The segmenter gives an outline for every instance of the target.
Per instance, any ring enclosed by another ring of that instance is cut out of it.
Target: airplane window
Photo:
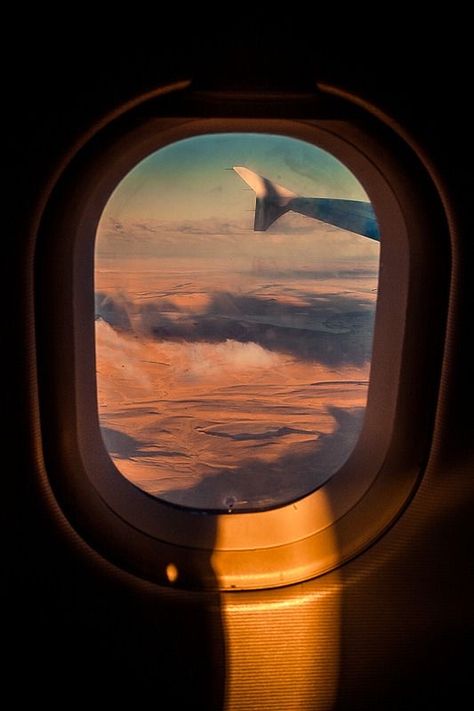
[[[310,143],[287,136],[256,133],[219,133],[189,137],[159,149],[133,168],[112,193],[98,225],[95,254],[96,348],[98,409],[103,442],[119,473],[145,492],[176,505],[224,512],[266,509],[288,503],[318,488],[342,467],[354,448],[362,426],[368,391],[379,265],[379,227],[370,202],[357,178],[334,156]]]

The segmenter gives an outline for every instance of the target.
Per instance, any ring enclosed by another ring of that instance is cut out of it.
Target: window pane
[[[265,134],[227,133],[188,138],[162,148],[137,165],[116,188],[103,213],[97,233],[95,264],[97,381],[100,424],[105,446],[121,474],[143,490],[175,504],[224,511],[259,509],[286,503],[314,490],[339,469],[351,453],[360,433],[367,397],[378,274],[379,244],[378,225],[365,192],[353,174],[332,155],[309,143],[289,137]]]

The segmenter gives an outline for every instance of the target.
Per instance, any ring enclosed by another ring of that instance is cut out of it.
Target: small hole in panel
[[[338,159],[313,144],[287,136],[251,133],[225,133],[194,136],[163,147],[134,167],[112,193],[99,222],[95,253],[96,347],[98,404],[102,438],[119,473],[145,492],[176,505],[226,513],[267,509],[288,503],[318,488],[341,468],[352,452],[361,430],[367,398],[379,267],[379,230],[373,209],[360,182]]]

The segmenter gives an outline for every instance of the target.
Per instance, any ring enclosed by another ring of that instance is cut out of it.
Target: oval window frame
[[[279,586],[320,575],[348,560],[373,542],[400,514],[418,483],[435,406],[433,378],[423,376],[423,364],[413,348],[417,325],[411,310],[425,310],[435,287],[421,291],[415,279],[427,279],[434,267],[440,280],[444,262],[438,256],[449,244],[438,229],[437,252],[422,253],[435,222],[423,207],[430,195],[429,179],[408,147],[382,126],[360,112],[356,116],[343,104],[328,107],[319,97],[302,103],[289,96],[285,117],[275,118],[276,103],[271,95],[259,111],[244,97],[234,96],[220,117],[215,95],[198,96],[180,86],[178,107],[151,100],[109,122],[80,149],[61,175],[45,209],[37,241],[36,265],[39,378],[44,447],[50,481],[64,511],[75,527],[102,552],[122,566],[159,583],[201,588],[244,589]],[[233,131],[275,133],[300,138],[329,151],[352,171],[369,195],[379,220],[383,237],[370,383],[364,425],[355,448],[345,465],[317,490],[289,504],[262,511],[229,514],[187,509],[150,496],[121,476],[106,451],[100,435],[96,397],[93,278],[95,229],[111,192],[132,167],[155,150],[175,140],[201,134]],[[428,423],[412,417],[412,443],[399,449],[407,432],[406,423],[411,382],[417,379],[430,398]],[[56,337],[47,343],[45,325],[53,320]],[[180,573],[172,582],[166,573],[171,562]],[[441,333],[437,332],[437,356],[440,363]]]

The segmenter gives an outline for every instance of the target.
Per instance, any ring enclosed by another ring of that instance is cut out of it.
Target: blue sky
[[[97,233],[96,252],[97,257],[118,258],[146,257],[214,260],[220,259],[251,263],[254,258],[275,259],[282,263],[288,261],[300,265],[325,261],[378,259],[378,245],[371,240],[290,212],[280,218],[265,232],[253,232],[255,194],[231,168],[235,165],[245,166],[302,196],[329,197],[367,200],[367,195],[358,181],[348,169],[332,155],[309,143],[285,136],[262,134],[227,133],[198,136],[176,142],[158,150],[133,168],[117,187],[106,205]]]
[[[343,164],[327,152],[307,142],[284,136],[264,134],[227,133],[202,135],[179,141],[157,151],[141,162],[125,177],[114,192],[107,207],[107,213],[116,219],[126,218],[167,220],[196,219],[215,217],[231,220],[241,218],[244,212],[253,207],[253,195],[230,168],[234,165],[242,165],[277,182],[303,196],[322,196],[361,199],[368,199],[359,182]]]

